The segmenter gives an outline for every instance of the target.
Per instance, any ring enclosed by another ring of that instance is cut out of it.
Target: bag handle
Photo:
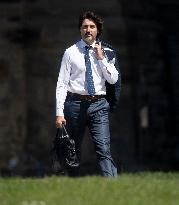
[[[62,131],[62,134],[68,135],[66,128],[64,123],[62,123],[62,129],[61,127]],[[64,132],[64,133],[63,134],[63,132]]]
[[[69,138],[69,136],[65,126],[63,122],[62,125],[62,126],[58,128],[57,127],[56,138]]]

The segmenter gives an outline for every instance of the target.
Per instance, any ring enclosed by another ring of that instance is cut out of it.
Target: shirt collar
[[[80,42],[81,44],[81,48],[85,48],[85,46],[90,46],[84,42],[82,38]],[[94,41],[92,45],[90,45],[93,49],[95,46],[96,41]]]

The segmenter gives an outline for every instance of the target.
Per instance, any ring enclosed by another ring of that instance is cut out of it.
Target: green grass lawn
[[[137,174],[122,174],[116,179],[110,179],[94,176],[90,176],[78,178],[72,178],[56,176],[41,178],[0,178],[0,205],[118,205],[116,204],[125,205],[179,205],[179,173],[139,173]]]

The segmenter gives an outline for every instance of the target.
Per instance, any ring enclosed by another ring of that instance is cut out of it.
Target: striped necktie
[[[89,46],[85,46],[85,57],[84,55],[85,59],[86,73],[86,78],[87,88],[89,95],[93,96],[94,94],[95,96],[95,90],[93,78],[92,73],[91,64],[89,54],[90,47]]]

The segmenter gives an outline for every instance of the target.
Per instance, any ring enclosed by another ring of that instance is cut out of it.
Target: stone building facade
[[[104,18],[104,30],[103,38],[113,45],[117,52],[120,63],[122,78],[122,88],[120,104],[116,111],[111,118],[111,131],[112,135],[111,144],[115,160],[119,168],[125,171],[152,170],[175,170],[179,168],[179,118],[179,80],[178,76],[179,52],[179,4],[177,0],[136,0],[132,1],[122,0],[85,0],[68,1],[46,0],[0,0],[0,108],[0,167],[1,173],[8,172],[24,174],[32,173],[37,174],[50,172],[50,150],[55,132],[54,122],[55,116],[55,90],[60,60],[65,49],[79,39],[79,32],[77,26],[79,13],[84,10],[94,10]],[[83,171],[88,174],[96,173],[94,149],[87,132],[83,145]]]

